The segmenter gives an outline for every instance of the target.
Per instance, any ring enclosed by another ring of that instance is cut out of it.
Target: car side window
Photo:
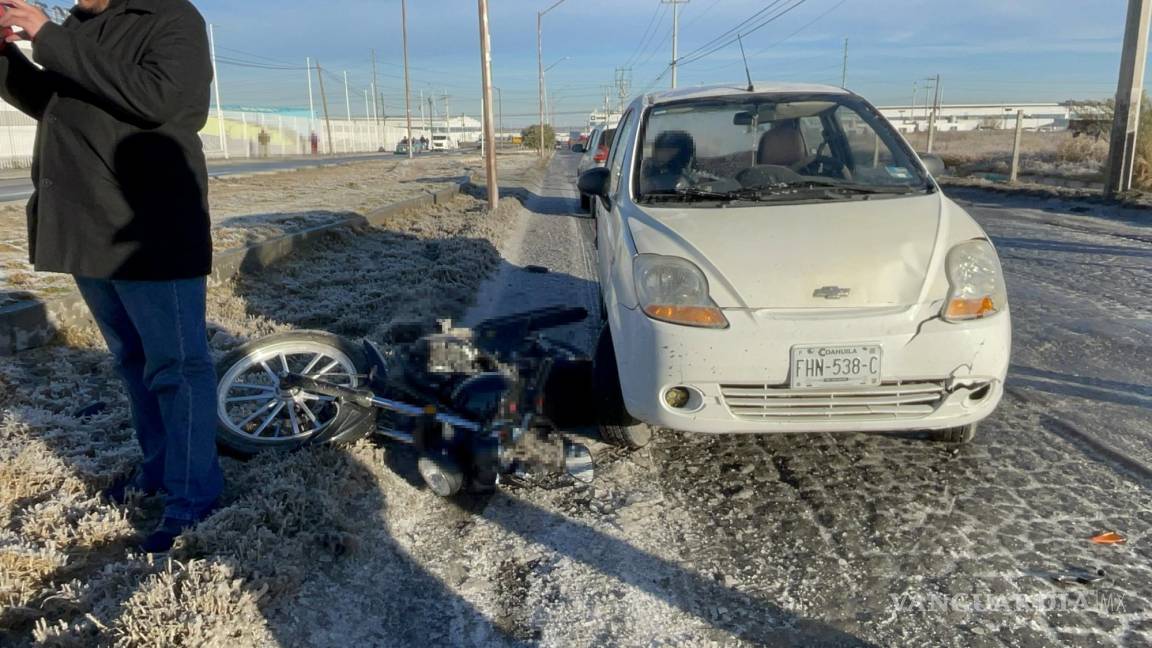
[[[634,111],[630,110],[621,118],[617,131],[620,136],[613,139],[607,163],[610,173],[609,193],[615,192],[618,186],[618,182],[622,169],[623,159],[625,155],[622,143],[630,138],[630,131],[633,124]]]

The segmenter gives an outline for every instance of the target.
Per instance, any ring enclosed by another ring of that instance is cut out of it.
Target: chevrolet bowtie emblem
[[[851,291],[850,289],[836,286],[825,286],[814,291],[813,296],[815,298],[822,298],[830,300],[842,299],[848,297]]]

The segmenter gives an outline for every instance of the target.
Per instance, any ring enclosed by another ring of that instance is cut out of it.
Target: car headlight
[[[963,321],[984,318],[1003,311],[1007,306],[1007,293],[999,259],[991,243],[985,240],[973,240],[955,245],[946,258],[946,273],[951,289],[942,314],[946,321]]]
[[[677,257],[643,254],[634,258],[634,274],[637,293],[641,307],[650,318],[680,325],[720,329],[729,327],[728,321],[710,297],[707,279],[701,270],[690,261]]]

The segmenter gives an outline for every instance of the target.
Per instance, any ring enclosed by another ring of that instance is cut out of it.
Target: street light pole
[[[671,89],[676,89],[677,85],[678,49],[679,15],[679,5],[686,4],[690,0],[660,0],[664,4],[671,4],[673,13],[672,51],[671,72]]]
[[[401,0],[402,10],[402,31],[403,53],[405,88],[405,101],[407,128],[408,148],[408,155],[411,160],[414,156],[414,144],[412,134],[412,125],[410,101],[410,82],[408,58],[407,37],[406,0]]]
[[[216,55],[214,41],[214,26],[209,23],[208,30],[213,72],[213,77],[215,89],[215,98],[218,126],[218,131],[221,142],[221,147],[225,160],[230,158],[227,143],[227,135],[222,108],[222,104],[220,92],[219,77],[217,69]]]
[[[543,158],[544,152],[545,91],[543,55],[542,46],[542,20],[543,16],[557,7],[566,0],[558,0],[546,9],[537,13],[537,48],[538,52],[539,112],[538,141],[539,156]]]
[[[478,0],[482,76],[483,90],[483,129],[489,210],[495,213],[499,202],[499,194],[497,174],[497,162],[495,146],[495,136],[492,94],[490,42],[487,0]]]

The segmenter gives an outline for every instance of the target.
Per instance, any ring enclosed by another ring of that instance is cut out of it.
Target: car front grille
[[[733,415],[743,420],[768,421],[871,420],[896,420],[921,418],[931,415],[940,405],[947,395],[943,381],[928,381],[906,382],[887,382],[875,387],[841,388],[813,390],[796,390],[786,386],[745,384],[725,384],[720,386],[723,399]]]

